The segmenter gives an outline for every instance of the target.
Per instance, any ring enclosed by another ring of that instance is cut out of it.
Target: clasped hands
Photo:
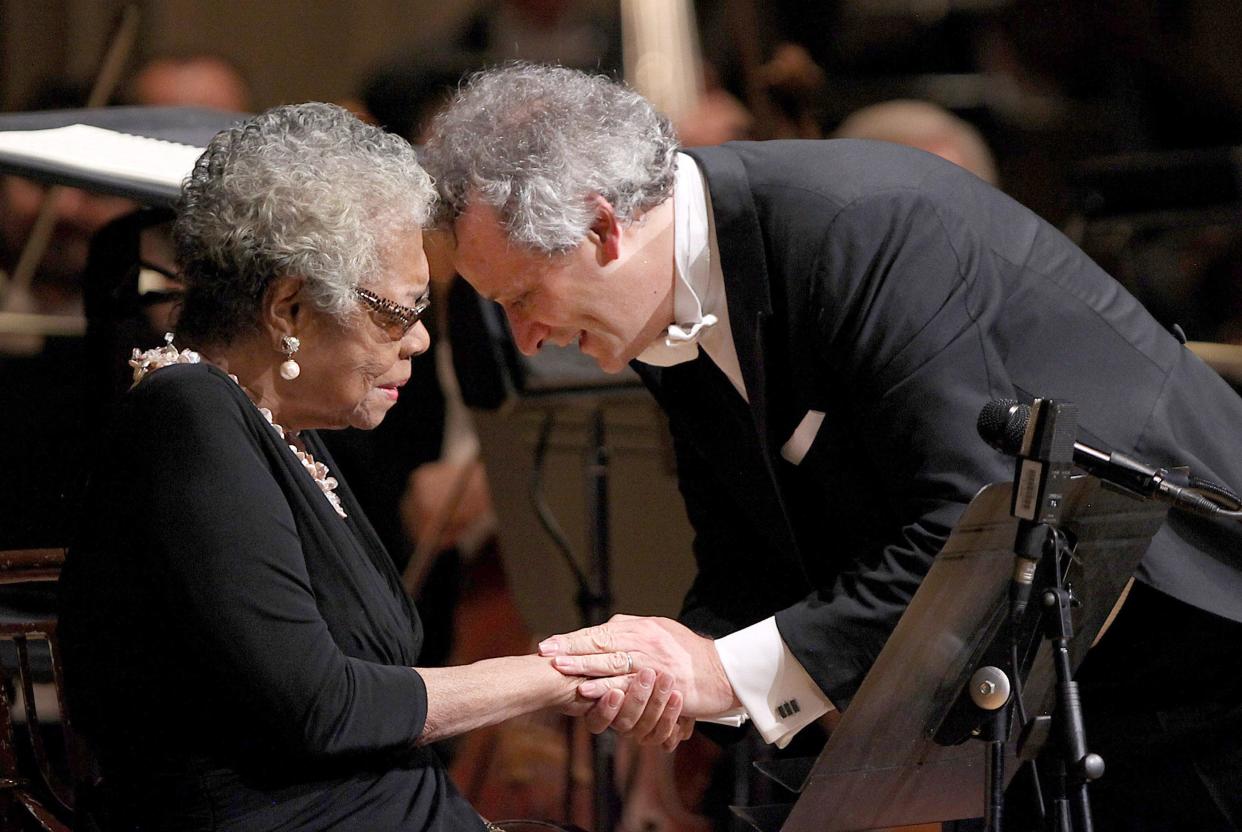
[[[551,657],[554,668],[566,675],[592,677],[578,685],[578,700],[565,710],[572,715],[584,717],[589,730],[596,734],[610,728],[643,744],[660,744],[669,752],[692,733],[695,718],[715,716],[739,706],[713,642],[670,619],[616,615],[605,624],[550,637],[539,643],[540,655]]]

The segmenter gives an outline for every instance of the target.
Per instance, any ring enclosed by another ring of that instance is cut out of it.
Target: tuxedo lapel
[[[763,358],[763,344],[766,327],[772,312],[762,236],[745,172],[736,156],[725,148],[704,148],[687,151],[699,164],[708,185],[726,292],[732,334],[748,397],[761,440],[768,452],[767,417],[767,381]]]
[[[779,448],[781,439],[774,442],[772,429],[780,421],[772,418],[769,386],[771,379],[766,364],[774,342],[768,338],[772,317],[772,308],[762,235],[748,179],[739,159],[727,147],[688,149],[703,172],[709,190],[734,344],[748,398],[750,411],[762,461],[763,476],[754,479],[755,487],[769,489],[774,515],[770,529],[779,530],[778,539],[784,549],[797,556],[797,549],[774,469],[774,449]]]

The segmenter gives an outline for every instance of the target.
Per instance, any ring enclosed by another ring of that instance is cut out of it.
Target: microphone
[[[1164,468],[1155,468],[1121,452],[1100,450],[1076,441],[1073,445],[1073,463],[1109,485],[1144,499],[1158,499],[1180,509],[1205,516],[1217,516],[1228,513],[1220,506],[1189,488],[1184,478]],[[979,413],[977,429],[981,437],[993,447],[1009,455],[1021,455],[1024,436],[1031,416],[1031,407],[1011,399],[996,399],[987,403]]]
[[[1017,627],[1022,620],[1032,592],[1034,577],[1040,561],[1053,552],[1059,538],[1057,532],[1064,510],[1066,493],[1072,476],[1072,448],[1077,429],[1077,408],[1072,403],[1038,399],[1027,409],[1024,419],[1014,419],[1008,409],[987,408],[980,414],[980,426],[991,434],[1003,436],[1007,444],[1015,448],[1016,463],[1010,513],[1019,520],[1013,548],[1015,559],[1009,594],[1011,622]]]

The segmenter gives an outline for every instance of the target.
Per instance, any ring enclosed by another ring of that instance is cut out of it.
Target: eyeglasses
[[[431,304],[429,291],[417,299],[413,307],[403,306],[365,289],[353,288],[354,294],[368,305],[380,320],[380,325],[393,340],[401,340],[419,322]]]

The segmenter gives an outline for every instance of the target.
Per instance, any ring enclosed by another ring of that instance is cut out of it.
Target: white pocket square
[[[799,465],[811,447],[821,426],[825,416],[824,412],[810,410],[803,418],[791,436],[783,445],[780,452],[784,459],[795,465]]]

